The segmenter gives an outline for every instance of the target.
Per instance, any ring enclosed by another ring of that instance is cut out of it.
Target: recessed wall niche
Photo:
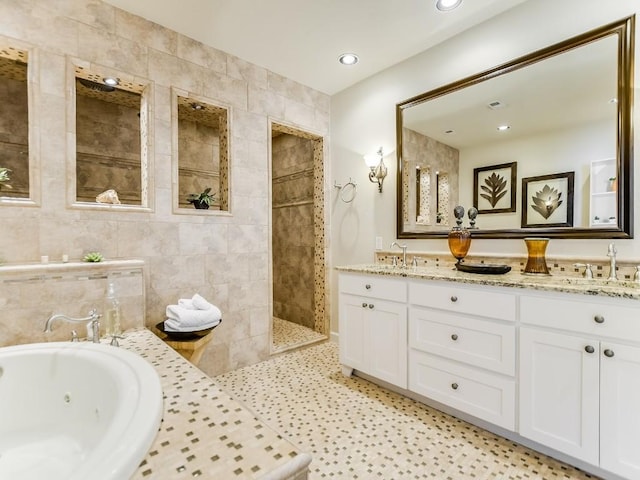
[[[95,70],[74,65],[75,109],[75,190],[74,201],[76,205],[89,203],[94,204],[148,207],[148,165],[149,160],[148,139],[148,84],[131,80],[125,80],[121,76],[99,73]]]
[[[2,104],[0,111],[0,169],[8,169],[8,181],[0,183],[0,196],[9,199],[30,199],[29,145],[28,52],[16,48],[0,45],[0,100]]]
[[[176,94],[174,125],[174,192],[178,192],[173,206],[184,213],[184,209],[189,209],[188,213],[219,211],[229,211],[229,108],[216,105],[207,100],[184,94]],[[207,190],[212,197],[209,205],[197,206],[191,200]]]

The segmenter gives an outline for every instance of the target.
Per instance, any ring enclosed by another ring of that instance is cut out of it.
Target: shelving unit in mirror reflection
[[[602,227],[615,226],[617,223],[617,187],[616,164],[615,158],[591,161],[590,174],[590,227]]]

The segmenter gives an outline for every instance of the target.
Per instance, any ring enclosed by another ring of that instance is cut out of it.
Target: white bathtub
[[[157,373],[147,361],[134,353],[118,348],[102,344],[62,342],[23,345],[0,348],[0,479],[41,480],[127,480],[136,470],[156,436],[163,412],[162,391]]]

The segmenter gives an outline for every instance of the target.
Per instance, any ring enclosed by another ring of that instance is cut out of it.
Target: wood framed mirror
[[[474,237],[499,238],[519,238],[539,235],[558,238],[631,238],[633,234],[633,133],[634,15],[396,104],[398,174],[397,179],[397,238],[428,238],[445,236],[450,229],[453,208],[457,205],[479,208]],[[555,222],[555,211],[542,211],[539,218],[529,218],[523,223],[523,206],[534,202],[533,196],[547,194],[549,204],[560,205],[557,215],[564,215],[564,220]],[[529,180],[573,172],[575,182],[571,191]],[[568,226],[566,207],[572,202],[572,221]],[[523,199],[523,186],[540,186],[540,192],[529,187]],[[504,165],[513,165],[507,174]]]

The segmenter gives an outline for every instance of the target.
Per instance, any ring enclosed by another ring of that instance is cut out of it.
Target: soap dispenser
[[[120,315],[121,313],[120,308],[120,304],[115,292],[115,287],[113,282],[109,282],[104,307],[104,313],[105,335],[113,337],[121,335]]]

